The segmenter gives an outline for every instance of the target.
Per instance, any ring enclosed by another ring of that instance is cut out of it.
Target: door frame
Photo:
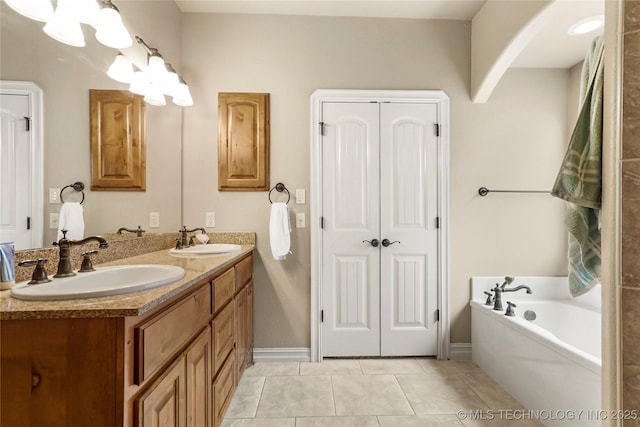
[[[356,90],[318,89],[311,95],[311,105],[310,190],[311,194],[310,201],[311,246],[310,337],[311,362],[322,362],[322,324],[320,319],[322,299],[322,234],[320,225],[322,209],[322,153],[320,129],[323,102],[390,102],[427,103],[436,105],[439,126],[438,151],[438,215],[440,219],[438,238],[438,273],[437,278],[438,308],[440,312],[440,320],[437,326],[438,336],[437,359],[448,359],[450,338],[449,303],[449,170],[449,98],[444,91],[422,90]]]
[[[30,133],[31,155],[30,159],[31,169],[31,178],[32,188],[30,204],[32,208],[31,231],[32,229],[31,248],[39,248],[43,246],[44,222],[44,193],[43,186],[44,166],[43,127],[43,91],[35,82],[21,81],[0,80],[0,93],[11,95],[23,95],[28,97],[29,101],[29,111],[31,122]]]

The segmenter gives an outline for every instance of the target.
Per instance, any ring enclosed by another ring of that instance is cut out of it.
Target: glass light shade
[[[178,75],[170,64],[167,64],[167,72],[165,75],[161,85],[163,91],[165,95],[172,96],[177,92],[180,82]]]
[[[58,41],[72,46],[79,47],[85,46],[85,42],[80,23],[77,19],[73,11],[72,5],[66,0],[59,0],[52,19],[45,25],[43,29],[46,34]]]
[[[134,74],[133,66],[132,62],[128,58],[121,54],[116,56],[114,61],[107,71],[107,75],[111,78],[119,82],[128,84],[132,83]]]
[[[181,82],[177,90],[174,95],[173,100],[172,100],[174,104],[185,107],[192,106],[194,103],[188,87],[185,82]]]
[[[70,0],[70,2],[73,6],[72,7],[77,19],[82,23],[88,24],[93,26],[97,25],[100,12],[100,7],[96,0]]]
[[[164,95],[160,86],[152,83],[148,86],[149,90],[143,100],[148,104],[156,106],[162,106],[166,105],[166,101]]]
[[[116,49],[123,49],[131,46],[133,42],[123,23],[119,13],[115,6],[107,5],[100,10],[96,32],[96,39],[104,45]]]
[[[165,63],[162,57],[158,54],[152,54],[149,58],[148,62],[148,66],[145,72],[146,72],[148,77],[151,82],[161,85],[164,81],[167,75],[167,71]]]
[[[54,10],[50,0],[5,0],[8,6],[20,14],[34,20],[46,22],[52,19],[54,14]]]
[[[146,95],[149,91],[150,84],[147,77],[145,72],[141,71],[136,71],[133,75],[132,81],[129,88],[129,91],[135,94],[142,95]]]

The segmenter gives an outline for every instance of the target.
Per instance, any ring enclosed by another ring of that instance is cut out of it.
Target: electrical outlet
[[[60,203],[60,188],[49,188],[49,203],[52,204],[56,204]]]
[[[205,227],[208,228],[215,228],[215,212],[206,212],[205,217]]]
[[[149,214],[149,228],[159,228],[160,226],[160,214],[157,212],[152,212],[150,213]]]
[[[295,190],[296,204],[305,204],[306,202],[306,194],[305,189],[297,189]]]
[[[52,229],[58,229],[59,221],[59,213],[50,213],[49,216],[49,228]]]
[[[296,213],[295,217],[296,221],[296,228],[305,228],[306,224],[306,222],[305,213]]]

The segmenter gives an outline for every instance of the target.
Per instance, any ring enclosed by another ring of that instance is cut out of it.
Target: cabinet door
[[[146,187],[145,110],[145,104],[141,96],[135,95],[128,91],[110,90],[90,90],[91,168],[92,181],[91,190],[145,191]]]
[[[151,385],[149,389],[135,400],[134,415],[135,427],[186,427],[186,413],[185,390],[186,383],[185,358],[183,355],[167,370],[165,375]]]
[[[218,120],[219,135],[218,156],[218,191],[268,191],[269,184],[269,93],[219,93]]]
[[[247,344],[247,288],[246,286],[236,295],[236,324],[237,328],[236,337],[236,360],[237,378],[239,379],[245,367],[246,362]]]
[[[253,299],[254,285],[253,281],[250,281],[246,288],[247,290],[247,307],[246,326],[247,352],[245,358],[245,366],[249,366],[253,364],[253,350],[254,346],[253,323],[253,309],[254,311],[253,303]]]
[[[211,389],[210,385],[212,380],[211,371],[211,328],[208,326],[193,343],[186,352],[186,403],[187,427],[212,427],[212,402]]]

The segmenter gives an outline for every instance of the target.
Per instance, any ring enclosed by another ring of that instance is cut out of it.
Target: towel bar
[[[269,192],[268,197],[271,204],[273,204],[273,202],[271,199],[271,192],[274,190],[281,192],[286,191],[288,196],[287,202],[286,203],[288,204],[290,200],[290,193],[289,191],[283,183],[277,183]]]
[[[82,194],[82,198],[80,202],[80,204],[82,204],[84,200],[85,195],[83,191],[85,187],[84,183],[80,182],[75,182],[75,183],[68,185],[67,185],[60,190],[60,201],[64,203],[64,201],[62,195],[65,189],[69,188],[73,188],[76,192],[81,192]]]
[[[542,190],[489,190],[488,188],[484,187],[480,187],[478,190],[478,194],[481,196],[485,196],[489,193],[491,192],[500,193],[531,193],[550,194],[550,191]]]

